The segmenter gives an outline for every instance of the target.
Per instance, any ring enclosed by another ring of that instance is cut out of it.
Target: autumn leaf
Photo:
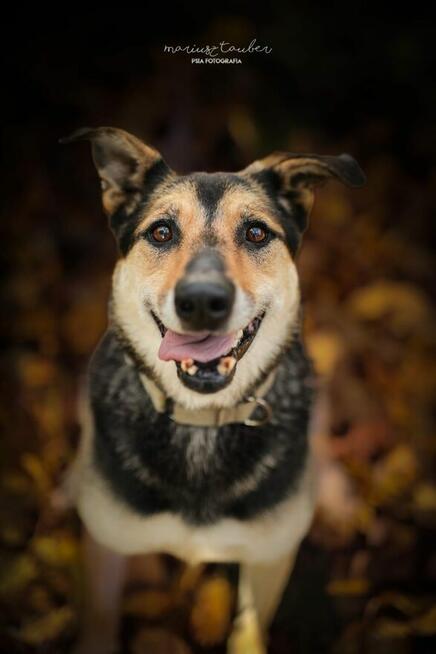
[[[64,632],[71,630],[75,622],[75,615],[72,608],[67,605],[58,609],[54,609],[45,615],[25,623],[18,632],[18,637],[24,642],[30,645],[36,646],[40,646],[57,638]]]
[[[196,641],[205,646],[210,646],[222,642],[230,629],[233,595],[231,586],[226,578],[220,577],[213,577],[211,578],[206,578],[197,590],[194,601],[194,605],[191,612],[190,621],[191,630]]]
[[[126,597],[123,603],[123,612],[130,615],[141,616],[150,619],[155,619],[165,616],[174,606],[177,598],[168,591],[150,589],[139,591],[131,593]]]
[[[327,592],[333,596],[354,596],[365,595],[369,590],[370,585],[367,578],[347,578],[345,579],[336,579],[329,582],[327,586]]]
[[[78,559],[79,552],[77,540],[71,536],[65,535],[58,535],[54,534],[49,536],[39,536],[34,538],[32,542],[32,548],[37,558],[41,561],[52,566],[67,566],[75,563]]]
[[[192,654],[191,650],[185,642],[178,636],[170,632],[160,628],[142,628],[133,639],[131,650],[133,654]]]

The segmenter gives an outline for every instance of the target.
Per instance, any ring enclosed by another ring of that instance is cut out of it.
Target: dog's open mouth
[[[156,315],[151,312],[163,338],[159,350],[159,358],[165,361],[175,361],[179,378],[187,387],[198,392],[207,393],[216,392],[229,384],[235,373],[237,362],[242,358],[254,339],[264,316],[264,312],[255,318],[242,330],[230,334],[216,335],[206,332],[198,332],[190,334],[179,334],[166,328]]]

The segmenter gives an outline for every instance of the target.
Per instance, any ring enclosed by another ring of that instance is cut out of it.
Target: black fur
[[[285,232],[285,240],[291,254],[295,255],[301,242],[302,235],[307,226],[307,212],[299,200],[299,192],[291,189],[282,189],[283,180],[280,175],[272,169],[267,169],[252,175],[253,179],[262,186]],[[145,208],[150,196],[167,177],[169,169],[163,160],[159,160],[147,172],[141,192],[143,199],[135,211],[126,215],[124,202],[120,207],[110,218],[110,225],[115,235],[121,255],[126,256],[136,241],[135,234],[138,225],[144,214]],[[250,189],[252,185],[251,181],[231,173],[195,173],[177,178],[171,183],[174,185],[183,184],[190,179],[194,184],[197,196],[206,213],[206,224],[211,224],[216,216],[217,207],[224,194],[233,186],[241,186]],[[279,202],[280,196],[289,201],[291,208],[289,212]],[[130,191],[126,186],[124,190],[127,199]],[[213,236],[208,244],[212,246],[214,242]]]
[[[215,218],[218,205],[224,194],[228,190],[233,186],[240,186],[249,187],[249,183],[245,180],[237,175],[232,173],[192,173],[183,179],[190,179],[194,182],[197,196],[200,202],[203,206],[206,212],[206,218],[207,222],[211,222]]]
[[[312,394],[311,369],[297,333],[287,351],[282,355],[274,384],[266,397],[273,409],[272,424],[254,428],[239,424],[202,428],[176,424],[165,414],[157,414],[141,383],[136,364],[126,362],[124,345],[114,329],[110,328],[103,337],[91,360],[89,370],[89,390],[95,423],[94,462],[117,496],[140,514],[147,515],[163,511],[178,514],[193,525],[208,524],[227,516],[243,520],[251,518],[275,505],[292,492],[304,467],[307,451],[307,426]],[[232,486],[252,474],[256,466],[267,453],[275,457],[275,464],[268,467],[254,490],[240,494],[232,492]],[[198,447],[204,447],[204,454],[193,463],[187,455],[194,438],[199,442]]]
[[[124,202],[110,217],[110,226],[116,238],[120,253],[125,257],[136,241],[135,232],[140,221],[143,217],[144,205],[152,193],[165,179],[169,173],[169,169],[166,163],[162,159],[158,159],[146,173],[141,191],[144,200],[132,214],[126,214]],[[136,191],[126,186],[123,189],[127,199],[131,192]]]
[[[251,175],[263,188],[271,203],[285,233],[285,240],[288,248],[292,255],[295,255],[300,245],[303,233],[307,226],[307,214],[302,204],[298,203],[298,192],[290,190],[283,189],[283,181],[281,175],[271,169],[266,169]],[[282,206],[279,201],[280,196],[289,201],[291,206],[289,211]]]

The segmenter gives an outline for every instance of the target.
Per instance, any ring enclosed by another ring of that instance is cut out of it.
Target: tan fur
[[[79,130],[69,138],[70,141],[82,138],[88,138],[92,140],[93,150],[93,157],[101,182],[103,207],[106,214],[111,215],[123,204],[126,214],[134,210],[141,198],[141,187],[145,172],[155,163],[162,158],[159,152],[125,130],[109,127],[99,127],[101,128]],[[115,155],[111,158],[104,157],[101,161],[96,148],[107,149],[113,152],[124,152],[124,158],[127,154],[136,164],[136,169],[130,176],[130,188],[137,188],[136,192],[131,194],[127,198],[122,186],[117,181],[117,173],[122,167]]]
[[[220,201],[217,212],[219,220],[214,223],[227,235],[230,234],[241,215],[245,214],[246,216],[261,217],[264,222],[283,236],[284,232],[280,223],[270,206],[269,200],[265,195],[260,186],[256,185],[254,189],[247,189],[237,186],[232,188],[224,195]]]
[[[253,298],[257,296],[259,284],[262,285],[263,280],[269,281],[274,279],[281,266],[288,266],[291,262],[289,252],[280,241],[276,241],[262,254],[255,259],[246,251],[237,244],[234,237],[235,229],[243,216],[251,216],[262,219],[273,230],[284,236],[283,230],[279,222],[272,213],[268,203],[261,195],[248,190],[237,187],[227,192],[218,204],[217,215],[214,221],[214,231],[221,244],[221,251],[224,257],[229,275],[243,291]]]
[[[266,200],[261,195],[237,188],[229,190],[220,201],[212,228],[207,227],[203,210],[191,185],[187,183],[179,185],[151,201],[138,228],[138,234],[169,210],[176,213],[183,233],[181,245],[162,255],[144,239],[139,239],[125,259],[121,259],[116,266],[113,278],[114,312],[115,316],[166,393],[175,400],[189,408],[212,406],[230,406],[241,400],[250,385],[271,363],[279,353],[295,321],[299,303],[298,279],[295,265],[283,241],[277,237],[258,257],[253,257],[235,242],[235,234],[238,224],[251,214],[271,225],[274,230],[281,231]],[[174,362],[164,362],[158,359],[157,353],[161,342],[161,335],[150,313],[151,308],[167,327],[178,332],[184,331],[174,307],[174,288],[194,253],[202,246],[204,234],[207,229],[212,229],[217,248],[224,259],[228,275],[236,286],[235,304],[226,331],[231,332],[243,329],[254,318],[267,308],[266,315],[252,344],[244,356],[238,363],[234,378],[229,387],[209,395],[202,395],[188,389],[178,379]]]
[[[127,254],[117,262],[113,275],[113,316],[166,395],[188,409],[211,407],[222,408],[234,406],[242,400],[254,383],[277,362],[292,334],[300,304],[299,282],[295,264],[284,241],[284,230],[262,185],[251,176],[265,169],[275,171],[284,191],[293,191],[292,202],[304,206],[308,215],[314,200],[313,187],[333,176],[352,186],[361,186],[365,177],[356,162],[347,154],[335,157],[277,152],[252,164],[238,174],[249,181],[250,189],[231,185],[220,199],[212,225],[199,199],[192,179],[179,178],[162,163],[160,154],[129,133],[115,128],[81,128],[62,142],[91,139],[94,160],[101,180],[104,210],[110,215],[122,205],[124,217],[143,206],[134,241]],[[88,399],[84,393],[81,404],[82,436],[79,452],[67,481],[67,486],[82,518],[95,540],[122,554],[164,551],[193,563],[208,561],[237,561],[242,564],[240,589],[250,589],[249,594],[239,593],[238,617],[247,615],[247,596],[255,606],[264,633],[276,608],[298,547],[309,526],[314,511],[315,471],[311,452],[291,494],[273,508],[250,520],[222,519],[210,525],[200,525],[194,529],[178,515],[167,511],[147,516],[139,515],[114,495],[94,464],[92,450],[94,427]],[[204,247],[211,246],[217,249],[224,261],[226,273],[235,285],[235,297],[231,314],[224,328],[225,333],[237,333],[263,312],[264,317],[250,346],[236,365],[234,376],[227,387],[215,393],[201,394],[187,388],[179,379],[174,361],[165,362],[157,358],[162,336],[152,316],[152,310],[166,327],[176,332],[185,331],[175,311],[175,287],[193,256]],[[276,445],[261,459],[249,475],[228,486],[226,493],[230,501],[257,487],[282,454]],[[182,236],[180,242],[169,249],[158,249],[140,235],[155,221],[169,215],[176,217]],[[254,254],[238,242],[238,228],[248,218],[263,220],[278,236]],[[200,429],[187,450],[188,473],[202,461],[206,466],[214,444]],[[136,456],[127,453],[121,440],[117,452],[126,458],[127,466],[151,486],[159,481]],[[112,645],[87,638],[86,632],[79,646],[80,654],[107,654]],[[154,192],[144,199],[147,171],[158,163],[151,185],[157,182]],[[291,200],[279,192],[275,201],[289,211]],[[102,596],[100,584],[95,598],[107,607],[106,584]],[[229,652],[236,652],[236,640],[230,638]],[[108,625],[116,619],[112,601]],[[115,631],[114,624],[106,630],[112,641]]]
[[[119,553],[134,554],[158,551],[166,552],[192,563],[204,561],[235,561],[255,563],[267,563],[295,549],[306,532],[312,518],[316,488],[313,463],[310,455],[297,488],[290,496],[273,509],[252,520],[241,521],[229,518],[222,519],[214,525],[198,527],[194,530],[177,515],[168,512],[150,516],[141,516],[115,497],[93,464],[92,459],[93,422],[87,399],[83,394],[81,410],[83,437],[81,450],[76,462],[75,475],[75,494],[79,514],[95,539]],[[229,489],[229,494],[236,496],[243,488]],[[257,476],[262,474],[260,468],[253,473]],[[245,483],[249,486],[251,481],[247,479]],[[262,465],[269,465],[266,459]]]
[[[314,200],[314,189],[315,183],[310,175],[318,177],[316,185],[320,185],[330,177],[332,177],[332,172],[326,163],[316,158],[306,157],[293,157],[289,153],[276,152],[260,160],[255,161],[242,171],[242,174],[252,174],[267,169],[275,170],[281,177],[284,188],[293,188],[295,192],[295,202],[304,206],[306,213],[309,214],[313,206]],[[286,210],[290,208],[286,199],[283,198],[280,200]],[[300,175],[304,173],[309,175],[307,183]],[[293,181],[293,177],[298,174],[300,181],[297,183]]]

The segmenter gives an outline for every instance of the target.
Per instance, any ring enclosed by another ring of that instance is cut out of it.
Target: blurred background
[[[100,188],[88,145],[60,146],[56,140],[80,126],[122,126],[156,147],[175,170],[237,170],[276,149],[325,154],[351,153],[369,178],[366,187],[354,191],[334,182],[319,190],[298,262],[305,307],[305,336],[326,400],[315,443],[324,460],[322,503],[303,547],[272,632],[270,651],[276,654],[323,652],[374,654],[436,652],[436,537],[435,424],[432,402],[435,392],[432,234],[436,177],[434,161],[436,95],[432,20],[423,8],[355,3],[313,5],[279,2],[261,7],[225,2],[212,8],[192,3],[182,11],[159,7],[86,9],[71,6],[48,13],[13,10],[2,26],[2,252],[5,272],[2,294],[1,360],[0,651],[12,653],[67,652],[77,633],[81,579],[79,544],[80,524],[72,511],[57,515],[47,501],[75,450],[78,434],[75,406],[78,385],[88,359],[106,325],[106,304],[117,250],[101,208]],[[188,574],[178,562],[158,556],[135,562],[124,605],[123,640],[126,652],[223,653],[234,604],[232,576],[214,567]],[[243,47],[253,39],[272,48],[271,54],[241,55],[242,65],[191,65],[189,54],[165,55],[163,45],[210,44],[225,40]]]

